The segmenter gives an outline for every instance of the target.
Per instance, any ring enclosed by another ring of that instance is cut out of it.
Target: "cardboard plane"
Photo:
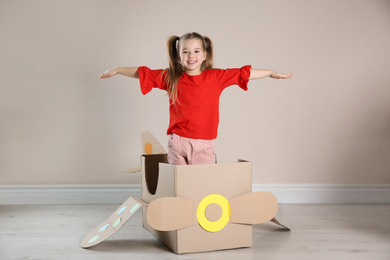
[[[141,182],[142,198],[130,197],[106,220],[90,232],[82,241],[80,247],[87,248],[97,245],[118,231],[139,209],[143,207],[143,226],[156,237],[177,254],[201,252],[244,247],[250,247],[252,243],[252,225],[271,221],[287,230],[290,230],[275,219],[278,208],[277,198],[270,192],[252,192],[252,180],[251,163],[242,159],[235,163],[210,164],[202,165],[169,165],[167,159],[167,155],[164,148],[150,132],[145,132],[141,134],[144,153],[141,157],[141,167],[126,171],[131,172],[141,171]]]

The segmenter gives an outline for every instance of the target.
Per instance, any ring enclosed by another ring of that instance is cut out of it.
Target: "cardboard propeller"
[[[197,202],[192,200],[178,197],[167,197],[156,199],[149,204],[146,215],[146,219],[150,226],[157,230],[164,231],[169,231],[176,230],[198,224],[205,230],[211,232],[216,232],[222,229],[227,223],[252,224],[257,224],[267,222],[274,218],[278,210],[278,205],[276,197],[272,193],[259,191],[245,194],[228,200],[219,194],[211,194],[203,198],[201,202]]]

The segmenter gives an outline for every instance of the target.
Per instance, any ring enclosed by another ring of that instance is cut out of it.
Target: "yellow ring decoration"
[[[220,230],[226,226],[230,219],[230,213],[231,213],[229,201],[224,197],[222,195],[216,194],[211,194],[202,199],[197,209],[197,216],[198,222],[203,229],[210,232],[216,232]],[[219,205],[222,209],[222,214],[219,220],[213,222],[208,220],[206,217],[205,212],[207,207],[213,203],[215,203]]]

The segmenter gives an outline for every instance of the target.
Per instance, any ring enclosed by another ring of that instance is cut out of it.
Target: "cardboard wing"
[[[90,232],[89,232],[79,245],[83,248],[91,247],[103,241],[118,231],[142,206],[148,206],[142,199],[131,197],[129,197],[110,217]]]
[[[148,155],[151,154],[162,154],[166,153],[165,149],[164,148],[156,138],[149,131],[145,131],[141,133],[141,138],[143,153]],[[141,167],[131,169],[122,171],[123,172],[128,173],[132,173],[141,171]]]

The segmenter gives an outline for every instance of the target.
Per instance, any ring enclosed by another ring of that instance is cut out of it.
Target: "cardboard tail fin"
[[[141,137],[142,147],[143,154],[148,154],[146,155],[153,154],[164,154],[167,152],[164,148],[156,138],[149,131],[145,131],[141,133]],[[141,167],[131,169],[122,171],[120,172],[129,173],[141,172]]]
[[[119,230],[134,214],[136,212],[143,206],[147,206],[147,203],[140,199],[139,198],[129,197],[110,217],[90,232],[89,232],[79,245],[83,248],[91,247],[105,240],[111,236]]]
[[[164,148],[156,138],[148,131],[145,131],[141,133],[141,136],[142,146],[144,154],[161,154],[166,153],[166,150]]]

